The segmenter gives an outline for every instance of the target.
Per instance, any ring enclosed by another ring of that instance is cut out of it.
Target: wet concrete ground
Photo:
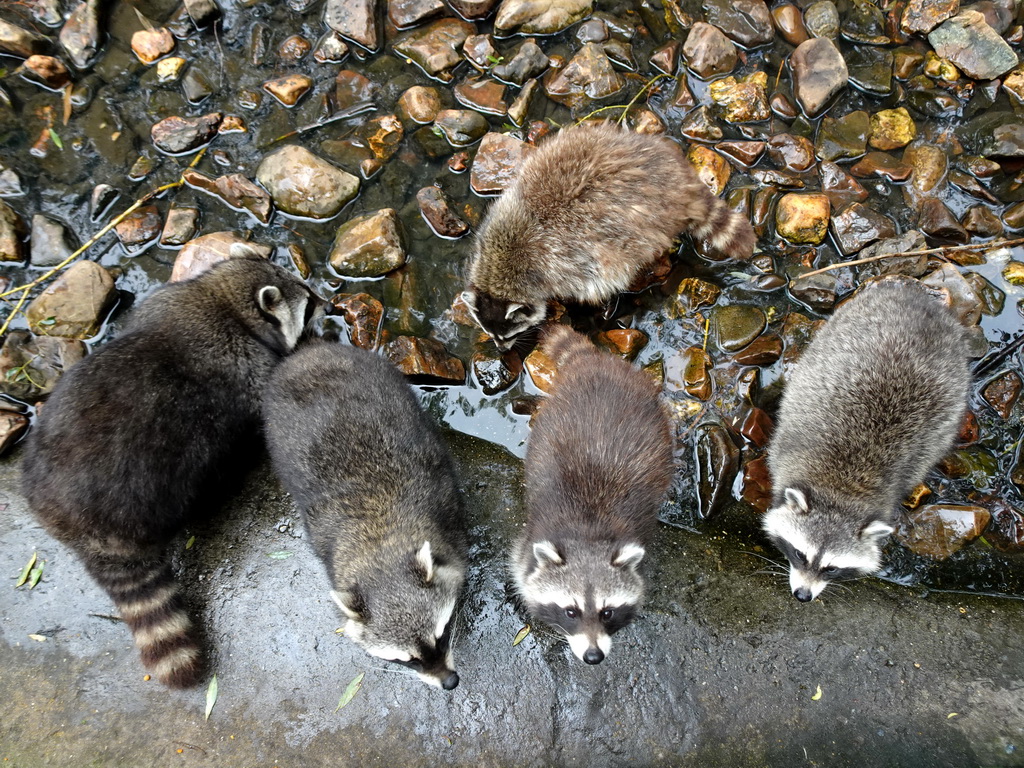
[[[552,635],[536,631],[512,648],[524,619],[507,598],[502,556],[521,516],[521,461],[487,443],[452,433],[473,520],[474,563],[454,649],[462,684],[451,694],[427,687],[407,671],[386,669],[334,632],[342,623],[287,497],[261,466],[226,513],[187,532],[179,544],[185,588],[208,633],[212,669],[219,680],[219,697],[208,721],[203,719],[207,688],[172,692],[145,680],[127,629],[111,617],[113,606],[70,553],[36,525],[17,489],[19,452],[0,464],[0,612],[0,765],[27,768],[97,766],[240,766],[596,766],[1024,766],[1024,612],[1020,601],[961,594],[928,594],[868,578],[806,606],[791,599],[783,581],[758,573],[766,563],[733,540],[662,527],[649,565],[650,599],[638,622],[619,633],[608,661],[588,668]],[[34,550],[46,561],[42,580],[32,591],[12,585]],[[343,690],[359,672],[366,672],[362,687],[347,706],[335,712]]]

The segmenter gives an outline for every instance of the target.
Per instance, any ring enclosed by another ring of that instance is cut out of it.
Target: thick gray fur
[[[908,278],[886,278],[863,288],[854,298],[843,304],[807,347],[788,378],[768,455],[774,489],[773,508],[765,515],[764,528],[791,561],[791,586],[798,599],[810,600],[833,578],[875,572],[880,566],[880,546],[894,526],[900,501],[951,448],[963,419],[970,382],[967,335],[952,312],[917,282]]]
[[[466,527],[451,459],[403,376],[391,363],[377,355],[355,348],[319,342],[300,350],[275,372],[266,393],[265,414],[267,440],[276,473],[299,507],[316,554],[325,564],[336,601],[349,620],[345,634],[371,654],[412,667],[426,682],[450,689],[459,682],[451,665],[450,644],[455,605],[463,584],[466,561]]]
[[[202,671],[199,643],[179,597],[166,546],[191,517],[212,515],[211,496],[238,457],[258,437],[261,394],[272,369],[292,348],[319,303],[307,287],[290,273],[258,257],[229,259],[194,279],[161,287],[132,312],[123,332],[70,369],[60,380],[28,438],[23,464],[23,489],[32,508],[50,533],[74,549],[94,578],[110,594],[133,634],[144,664],[165,684],[176,687],[195,685]]]

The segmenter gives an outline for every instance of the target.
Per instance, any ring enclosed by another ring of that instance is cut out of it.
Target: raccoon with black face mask
[[[888,278],[864,287],[859,294],[841,306],[803,352],[784,389],[775,432],[767,453],[774,490],[773,506],[764,516],[763,529],[790,562],[790,586],[796,599],[806,602],[818,596],[831,580],[874,573],[881,567],[881,544],[893,531],[900,502],[952,446],[965,412],[970,381],[968,337],[953,313],[918,283],[907,278]]]
[[[525,159],[513,184],[492,204],[477,235],[469,268],[469,284],[462,296],[475,319],[503,352],[513,346],[518,336],[544,321],[551,298],[597,305],[628,289],[643,269],[671,248],[675,237],[685,232],[729,257],[746,258],[752,253],[757,240],[750,223],[707,189],[684,156],[681,147],[668,138],[634,133],[608,123],[588,123],[559,131]]]
[[[452,661],[451,636],[466,566],[466,526],[451,459],[401,373],[389,361],[361,349],[319,342],[299,351],[275,371],[265,396],[265,430],[275,472],[300,509],[313,549],[326,566],[334,600],[348,620],[345,634],[370,655],[414,669],[423,681],[450,691],[460,683]]]
[[[656,525],[656,514],[672,477],[673,461],[669,420],[659,400],[658,388],[647,375],[625,362],[597,349],[586,338],[564,326],[556,326],[545,334],[541,347],[559,366],[553,391],[539,409],[528,443],[525,470],[527,515],[526,530],[515,545],[510,564],[516,588],[531,613],[564,633],[574,654],[588,664],[599,664],[611,651],[611,635],[632,621],[642,601],[645,583],[638,569]]]
[[[300,279],[261,258],[240,257],[224,261],[194,279],[161,287],[133,311],[122,333],[71,368],[60,380],[28,438],[23,463],[23,489],[30,506],[51,535],[73,548],[92,577],[107,591],[133,635],[144,665],[166,686],[193,686],[202,674],[201,652],[193,625],[183,606],[169,558],[168,543],[193,515],[211,513],[203,505],[210,489],[238,449],[258,436],[261,392],[273,367],[293,349],[320,303]]]

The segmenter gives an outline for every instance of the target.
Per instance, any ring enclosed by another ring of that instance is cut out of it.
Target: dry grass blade
[[[335,713],[341,709],[349,704],[361,687],[365,672],[360,672],[348,685],[342,695],[336,708]]]

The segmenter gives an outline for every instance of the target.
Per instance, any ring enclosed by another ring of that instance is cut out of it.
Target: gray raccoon
[[[790,562],[790,586],[797,600],[813,600],[833,579],[875,573],[881,565],[881,544],[893,530],[899,503],[952,446],[964,415],[970,382],[967,336],[955,316],[921,285],[906,278],[890,278],[868,285],[839,309],[805,349],[785,386],[774,436],[767,451],[774,491],[773,506],[764,517],[763,529]]]
[[[655,384],[647,375],[627,363],[597,349],[586,338],[564,326],[556,326],[542,339],[542,347],[559,365],[555,387],[538,412],[528,443],[525,467],[527,519],[525,532],[515,544],[510,564],[516,588],[531,613],[564,633],[574,654],[588,664],[599,664],[611,650],[611,635],[632,621],[644,595],[644,581],[638,569],[656,525],[656,514],[672,477],[673,461],[670,426]]]
[[[400,372],[388,361],[367,351],[320,342],[299,351],[275,371],[265,397],[265,430],[275,472],[301,511],[313,548],[326,567],[335,601],[348,620],[345,634],[372,656],[413,668],[426,683],[452,690],[460,680],[453,668],[451,646],[454,611],[466,575],[466,527],[451,458]]]
[[[30,506],[50,533],[75,551],[92,577],[107,591],[132,633],[144,664],[163,683],[174,688],[194,685],[202,674],[202,657],[194,626],[184,609],[170,563],[168,543],[195,513],[209,514],[207,497],[243,446],[259,435],[260,397],[272,367],[293,349],[319,302],[298,278],[261,258],[232,258],[191,280],[161,287],[133,311],[122,333],[74,366],[61,378],[29,436],[23,462],[23,489]]]
[[[589,123],[560,131],[526,158],[514,183],[491,205],[476,239],[464,299],[479,324],[503,351],[513,346],[517,336],[544,321],[550,299],[598,304],[627,289],[643,268],[667,251],[680,233],[686,232],[730,256],[749,257],[757,240],[749,222],[718,198],[700,181],[678,145],[667,138],[634,133],[606,123]]]

